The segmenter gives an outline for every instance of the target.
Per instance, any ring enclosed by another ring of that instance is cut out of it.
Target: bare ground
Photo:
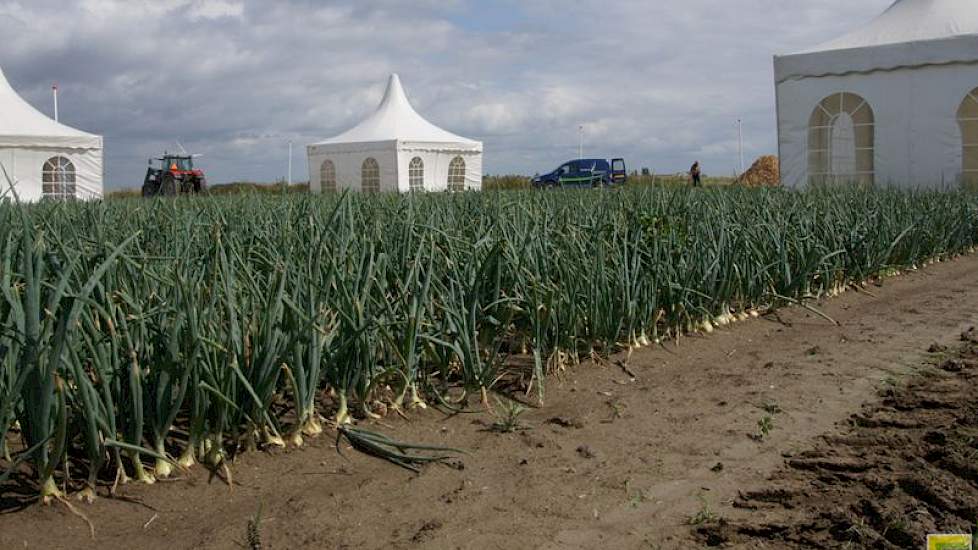
[[[0,487],[0,548],[52,548],[245,549],[247,523],[261,507],[260,536],[265,548],[463,548],[616,549],[701,547],[704,542],[693,523],[764,524],[755,510],[744,509],[740,493],[773,486],[785,470],[785,456],[796,457],[820,444],[822,434],[841,433],[864,404],[879,401],[878,394],[935,369],[926,366],[930,344],[950,345],[978,319],[978,257],[968,257],[889,281],[882,287],[849,294],[819,306],[842,327],[800,309],[782,312],[780,317],[747,322],[708,337],[685,338],[680,345],[635,353],[625,369],[615,364],[583,365],[550,382],[546,407],[526,412],[519,420],[528,429],[504,435],[486,431],[495,419],[485,414],[445,416],[433,411],[415,415],[410,422],[390,418],[372,427],[405,440],[461,447],[471,452],[456,466],[431,466],[418,476],[348,449],[339,457],[327,436],[297,451],[245,454],[234,466],[234,489],[198,470],[179,481],[123,488],[124,499],[101,498],[93,505],[76,505],[96,526],[96,540],[90,539],[87,525],[63,507],[26,506],[11,486]],[[724,544],[758,545],[733,530]],[[775,521],[791,525],[794,517],[784,511]]]
[[[733,504],[737,510],[726,517],[706,518],[696,531],[705,545],[717,547],[797,549],[845,548],[914,549],[922,547],[927,534],[952,533],[973,533],[978,519],[978,401],[974,397],[975,382],[978,377],[978,331],[973,328],[962,335],[962,347],[947,358],[945,351],[935,346],[935,365],[899,388],[886,388],[880,401],[865,406],[849,420],[852,427],[819,438],[811,448],[796,455],[788,455],[785,466],[759,488],[745,488]]]

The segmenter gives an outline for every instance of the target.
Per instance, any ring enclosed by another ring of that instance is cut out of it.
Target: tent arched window
[[[874,180],[874,159],[875,123],[873,109],[861,96],[845,92],[832,95],[822,100],[812,113],[809,125],[808,149],[809,183],[814,185],[830,183],[853,183],[872,184]]]
[[[63,199],[72,199],[76,197],[76,171],[72,162],[64,157],[58,156],[49,159],[44,163],[42,173],[42,198]]]
[[[454,192],[465,190],[466,166],[465,160],[460,156],[454,158],[449,165],[448,180],[448,190]]]
[[[969,187],[978,186],[978,87],[967,95],[959,107],[957,117],[962,139],[962,184]]]
[[[320,167],[320,176],[321,188],[323,192],[335,192],[337,189],[336,174],[335,164],[330,160],[325,160]]]
[[[363,162],[362,169],[362,173],[361,190],[366,193],[380,193],[380,170],[378,162],[373,158],[368,158]]]
[[[412,192],[424,191],[424,161],[419,157],[414,157],[409,164],[409,190]]]

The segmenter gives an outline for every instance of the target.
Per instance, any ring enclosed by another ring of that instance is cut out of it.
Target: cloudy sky
[[[776,152],[771,56],[829,40],[881,12],[891,0],[550,0],[11,0],[0,0],[0,65],[15,88],[44,113],[52,113],[51,83],[61,84],[61,121],[106,136],[106,186],[115,188],[140,186],[147,158],[182,144],[202,157],[212,183],[238,180],[269,181],[286,176],[288,141],[295,141],[295,180],[306,178],[304,145],[340,133],[371,112],[381,98],[388,73],[399,72],[415,107],[433,122],[454,132],[485,141],[485,171],[492,174],[542,172],[577,154],[579,125],[585,125],[585,155],[625,157],[633,168],[648,166],[661,173],[685,170],[694,159],[703,161],[708,173],[730,174],[738,167],[736,119],[744,119],[746,158]]]

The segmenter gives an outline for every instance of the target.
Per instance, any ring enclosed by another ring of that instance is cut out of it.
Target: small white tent
[[[35,201],[45,198],[63,199],[67,198],[90,199],[102,198],[103,188],[103,137],[86,133],[58,123],[35,109],[16,93],[0,70],[0,163],[14,184],[12,193],[6,181],[0,175],[0,196],[13,200],[14,192],[21,201]]]
[[[787,187],[836,182],[860,182],[909,187],[952,187],[961,183],[978,181],[978,0],[897,0],[885,13],[867,25],[840,38],[807,51],[775,58],[779,143],[782,180]]]
[[[482,183],[482,143],[457,136],[433,125],[416,112],[409,102],[397,74],[390,77],[386,92],[376,112],[356,127],[334,138],[308,146],[308,154],[311,191],[317,193],[348,189],[370,192],[390,191],[403,192],[415,191],[480,190]]]

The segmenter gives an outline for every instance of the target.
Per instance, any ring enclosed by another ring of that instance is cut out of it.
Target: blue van
[[[551,173],[535,176],[532,181],[535,188],[554,187],[592,187],[622,185],[627,182],[626,168],[624,159],[613,159],[609,162],[605,159],[580,159],[565,163]]]

